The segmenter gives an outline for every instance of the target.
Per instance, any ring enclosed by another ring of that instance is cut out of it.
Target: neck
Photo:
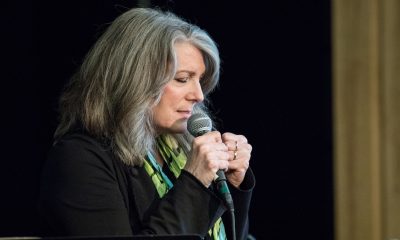
[[[155,149],[154,154],[154,156],[158,164],[162,167],[163,167],[164,163],[164,161],[158,149]]]

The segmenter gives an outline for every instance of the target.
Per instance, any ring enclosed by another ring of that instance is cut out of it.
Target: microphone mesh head
[[[212,122],[211,120],[206,114],[202,113],[194,113],[188,120],[187,127],[189,132],[195,137],[199,136],[211,131],[212,127]]]

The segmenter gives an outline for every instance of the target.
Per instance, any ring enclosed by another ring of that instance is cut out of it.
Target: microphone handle
[[[218,192],[223,199],[225,199],[227,206],[228,207],[230,211],[234,211],[234,209],[233,200],[228,187],[226,180],[225,174],[223,170],[218,170],[216,174],[217,174],[218,177],[217,178],[215,181]]]

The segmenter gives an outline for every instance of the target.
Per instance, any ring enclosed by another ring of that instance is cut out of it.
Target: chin
[[[186,132],[187,130],[187,123],[186,121],[183,123],[176,123],[171,126],[163,128],[161,132],[161,134],[182,134]]]
[[[184,133],[187,129],[187,122],[185,121],[183,122],[179,122],[175,124],[172,126],[171,126],[170,130],[171,132],[176,134],[180,134]]]
[[[170,129],[170,133],[177,134],[182,134],[186,131],[186,127],[184,128],[180,128],[176,129],[178,128]]]

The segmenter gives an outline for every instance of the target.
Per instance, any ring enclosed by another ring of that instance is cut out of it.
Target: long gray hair
[[[217,85],[219,80],[220,60],[218,50],[215,43],[205,31],[196,26],[185,21],[171,13],[158,10],[142,8],[135,8],[124,13],[114,21],[87,54],[80,69],[71,79],[60,99],[60,122],[55,133],[56,140],[80,124],[88,133],[99,139],[106,140],[110,145],[113,152],[127,165],[141,165],[143,156],[155,146],[156,133],[152,118],[152,107],[160,101],[164,87],[175,76],[177,61],[173,45],[178,41],[185,41],[194,45],[202,52],[206,68],[201,84],[206,102],[207,96]],[[190,151],[191,136],[187,133],[181,134],[176,134],[175,137],[186,152]],[[194,112],[207,112],[206,106],[202,103],[194,106]]]

